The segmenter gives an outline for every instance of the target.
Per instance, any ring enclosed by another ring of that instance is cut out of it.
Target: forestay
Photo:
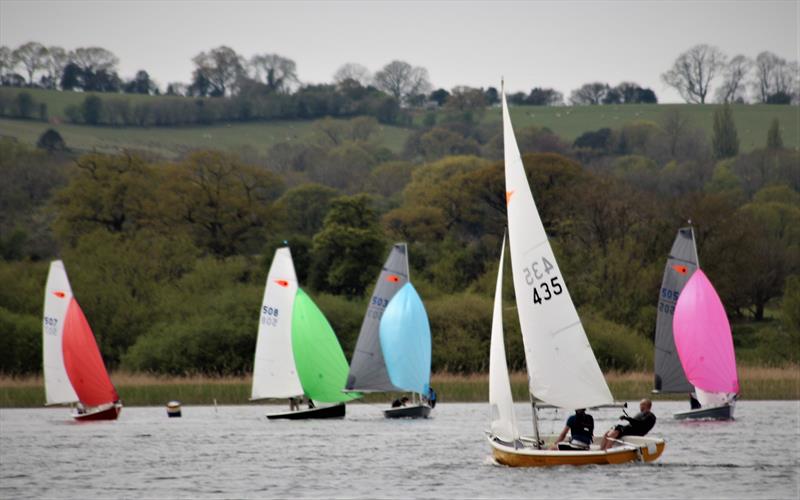
[[[655,390],[663,392],[692,392],[694,389],[687,379],[676,350],[673,334],[673,320],[676,303],[686,284],[697,268],[696,249],[691,228],[681,228],[678,232],[668,257],[659,294],[655,342],[655,377],[654,386]]]
[[[393,385],[403,390],[427,395],[430,381],[431,361],[431,334],[427,314],[419,296],[411,283],[406,283],[395,295],[387,306],[380,323],[380,342],[389,376]]]
[[[737,394],[739,390],[739,385],[733,344],[730,325],[722,303],[714,288],[702,270],[698,269],[687,283],[677,302],[674,319],[674,334],[676,347],[689,382],[703,391],[713,393]],[[704,394],[707,405],[712,397]]]
[[[304,392],[312,400],[331,403],[348,401],[359,397],[359,393],[343,393],[348,367],[346,359],[334,331],[323,314],[312,300],[302,289],[298,289],[292,312],[292,348],[299,378]]]
[[[519,437],[513,406],[513,400],[505,352],[502,313],[502,285],[505,245],[505,235],[504,235],[499,264],[494,303],[491,337],[489,375],[489,398],[491,410],[491,432],[502,441],[515,442]]]
[[[380,343],[379,330],[381,318],[387,306],[394,296],[409,280],[407,248],[405,243],[399,243],[394,245],[380,273],[363,320],[351,363],[347,380],[346,390],[355,390],[363,392],[390,391],[396,391],[401,390],[392,384],[387,371]]]
[[[582,408],[612,403],[612,397],[595,358],[553,253],[532,196],[516,142],[508,111],[504,92],[502,99],[507,213],[514,285],[530,380],[530,392],[544,402],[566,409]]]
[[[251,399],[278,398],[285,398],[303,395],[303,390],[297,372],[292,346],[292,315],[298,284],[289,247],[276,249],[267,279],[260,314],[260,318],[255,355]]]
[[[49,405],[73,403],[78,401],[78,397],[71,384],[65,368],[62,346],[65,321],[68,309],[73,297],[70,285],[62,261],[58,260],[51,262],[45,290],[43,319],[43,362],[45,386],[46,404]]]

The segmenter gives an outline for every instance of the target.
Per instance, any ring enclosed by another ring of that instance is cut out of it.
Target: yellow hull
[[[543,467],[569,465],[602,465],[641,461],[650,462],[657,460],[664,451],[665,443],[663,439],[645,438],[626,439],[626,446],[618,446],[605,451],[594,449],[587,451],[570,451],[540,450],[532,448],[524,448],[516,449],[497,442],[489,438],[495,460],[500,464],[512,467]]]

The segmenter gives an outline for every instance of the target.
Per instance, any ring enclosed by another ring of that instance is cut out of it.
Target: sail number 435
[[[533,293],[533,303],[540,304],[544,301],[550,300],[553,297],[559,295],[563,292],[563,288],[558,276],[549,276],[555,272],[555,268],[551,262],[543,256],[540,260],[535,260],[527,267],[523,268],[526,283],[532,287]]]

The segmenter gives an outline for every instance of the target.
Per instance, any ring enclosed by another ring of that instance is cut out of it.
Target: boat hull
[[[494,458],[499,464],[514,467],[548,467],[568,465],[578,466],[587,465],[606,465],[633,462],[651,462],[658,459],[664,451],[665,440],[657,438],[635,437],[626,437],[622,440],[625,444],[602,451],[596,446],[586,451],[564,451],[529,448],[531,447],[515,448],[507,443],[499,442],[492,436],[488,436]]]
[[[84,413],[73,413],[72,415],[75,420],[80,422],[89,421],[116,420],[121,412],[122,406],[121,404],[111,404],[113,405],[93,408]]]
[[[413,419],[420,418],[428,418],[431,411],[431,407],[426,405],[415,405],[417,406],[412,406],[393,408],[383,411],[385,418],[395,419],[400,418],[409,418]]]
[[[310,409],[270,414],[266,415],[267,418],[271,420],[281,419],[294,420],[317,419],[329,419],[344,418],[346,413],[346,407],[343,403],[338,405],[319,407]]]
[[[675,413],[673,417],[678,420],[685,420],[690,419],[695,420],[699,419],[712,420],[733,420],[734,405],[722,405],[722,406],[702,408]]]

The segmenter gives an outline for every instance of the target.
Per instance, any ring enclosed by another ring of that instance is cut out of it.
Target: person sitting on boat
[[[556,441],[550,448],[563,450],[578,449],[588,450],[593,439],[593,434],[594,424],[593,417],[587,413],[585,409],[577,409],[574,414],[567,419],[566,424]],[[571,436],[570,442],[565,442],[568,431]]]
[[[701,408],[701,404],[697,398],[695,393],[689,393],[690,403],[690,407],[692,410],[699,409]]]
[[[290,407],[290,411],[298,411],[300,408],[300,403],[298,399],[290,396],[289,401]]]
[[[395,399],[392,403],[392,408],[397,408],[406,406],[409,400],[409,398],[405,396],[401,398]]]
[[[656,417],[652,412],[652,401],[648,399],[643,399],[640,403],[640,412],[633,417],[626,415],[619,417],[629,422],[626,424],[621,424],[616,426],[605,434],[601,446],[602,451],[608,449],[619,438],[625,436],[644,436],[653,428],[656,422]]]
[[[311,398],[308,398],[307,401],[308,409],[314,409],[316,408],[315,404]]]

